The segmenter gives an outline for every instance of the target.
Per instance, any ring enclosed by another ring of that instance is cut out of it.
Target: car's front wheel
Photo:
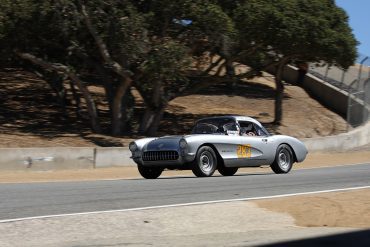
[[[202,146],[198,151],[196,157],[196,159],[193,165],[192,170],[195,176],[200,177],[207,177],[212,176],[215,171],[217,167],[217,158],[215,152],[211,147],[207,146]]]
[[[288,173],[292,168],[294,161],[293,153],[290,147],[291,146],[289,146],[285,144],[281,144],[277,149],[275,159],[273,163],[271,165],[272,170],[277,174],[279,174]]]
[[[163,168],[157,167],[148,167],[138,164],[138,170],[142,177],[146,178],[147,179],[155,179],[159,177],[163,171]]]

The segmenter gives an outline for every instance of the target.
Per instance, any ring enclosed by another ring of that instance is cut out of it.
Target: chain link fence
[[[365,55],[360,54],[356,62],[356,64],[345,70],[335,66],[330,66],[323,64],[310,64],[308,72],[315,76],[348,93],[347,118],[348,124],[353,127],[357,127],[370,120],[370,57]]]

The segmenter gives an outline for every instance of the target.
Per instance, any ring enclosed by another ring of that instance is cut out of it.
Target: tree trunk
[[[75,101],[76,109],[76,114],[77,118],[81,118],[81,103],[80,96],[78,95],[76,90],[75,87],[74,83],[71,81],[69,81],[70,87],[72,92],[72,96]]]
[[[165,106],[161,106],[157,108],[147,108],[145,111],[139,130],[140,133],[144,135],[151,136],[155,136],[159,128],[160,122],[162,120],[165,109]]]
[[[126,122],[125,119],[126,119],[124,106],[123,102],[123,97],[125,96],[128,89],[131,84],[131,79],[127,78],[127,79],[122,81],[118,87],[113,100],[112,113],[112,135],[117,136],[121,135],[122,133],[123,127]]]
[[[66,99],[66,92],[63,83],[63,78],[55,72],[51,73],[45,73],[45,75],[44,76],[51,88],[53,89],[57,96],[58,102],[61,106],[65,116],[66,114],[66,104],[67,106]]]
[[[165,108],[168,104],[168,100],[163,97],[163,90],[161,81],[154,81],[153,93],[150,101],[146,101],[146,109],[139,128],[139,133],[145,135],[154,136],[158,130],[161,121],[164,113]]]
[[[226,75],[230,77],[236,76],[235,75],[235,69],[233,63],[231,59],[226,59],[225,70],[226,68]]]
[[[283,100],[284,86],[280,78],[280,80],[275,79],[276,86],[275,105],[275,115],[274,124],[279,125],[281,124],[283,112],[282,114],[282,104]]]
[[[234,95],[236,92],[236,80],[234,79],[235,73],[235,69],[233,63],[231,59],[227,58],[226,61],[225,67],[226,71],[226,76],[230,78],[233,78],[231,82],[232,92]]]
[[[102,64],[94,62],[90,62],[95,69],[100,75],[102,78],[103,85],[105,93],[105,96],[108,103],[109,109],[109,114],[112,115],[112,111],[114,98],[114,89],[113,84],[115,77],[114,79],[113,73],[109,73],[102,65]]]
[[[288,60],[287,58],[283,58],[281,62],[279,64],[276,71],[275,76],[276,91],[275,98],[275,115],[274,124],[279,125],[281,124],[282,119],[283,115],[283,111],[282,107],[284,92],[284,86],[282,82],[282,77],[284,68]]]
[[[98,111],[94,100],[87,88],[74,74],[69,74],[70,78],[76,85],[81,92],[85,100],[87,105],[87,109],[89,114],[93,132],[97,133],[101,133],[101,129],[98,115]]]
[[[129,81],[132,79],[126,78],[122,79],[122,77],[116,73],[111,71],[107,71],[101,64],[94,63],[95,68],[103,79],[103,84],[105,92],[106,99],[108,103],[109,109],[109,114],[111,117],[111,128],[110,130],[112,135],[117,136],[121,135],[125,132],[130,130],[129,120],[132,114],[131,114],[133,106],[131,106],[132,96],[129,89],[132,84],[126,85],[121,81]],[[121,83],[117,86],[117,81]]]

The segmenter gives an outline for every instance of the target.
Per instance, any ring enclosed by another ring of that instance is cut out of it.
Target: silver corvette
[[[137,164],[140,174],[145,178],[150,179],[154,179],[159,177],[164,169],[192,170],[195,175],[199,177],[207,177],[212,175],[217,169],[223,176],[231,176],[235,174],[240,167],[258,167],[264,165],[269,165],[275,173],[288,173],[291,169],[294,162],[301,162],[305,159],[308,152],[304,144],[296,138],[283,135],[270,135],[266,129],[256,120],[250,117],[238,116],[223,116],[202,119],[197,121],[192,131],[191,135],[177,136],[166,136],[158,138],[148,138],[140,139],[130,143],[129,148],[132,153],[132,158]]]

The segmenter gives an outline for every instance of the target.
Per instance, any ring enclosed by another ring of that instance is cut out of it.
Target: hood
[[[163,151],[174,150],[178,150],[179,148],[179,141],[184,137],[182,136],[164,136],[166,137],[161,137],[151,141],[144,147],[145,152],[146,151],[158,151],[165,150]]]

